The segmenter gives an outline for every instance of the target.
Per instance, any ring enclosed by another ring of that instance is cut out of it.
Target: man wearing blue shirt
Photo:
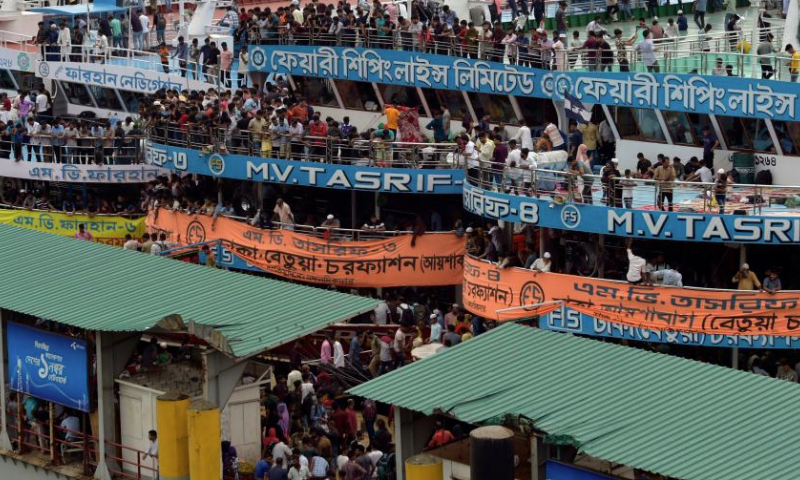
[[[270,465],[266,459],[268,453],[265,448],[262,457],[255,466],[254,470],[253,475],[256,480],[267,480],[267,474],[270,469]]]
[[[694,20],[700,30],[703,30],[705,26],[705,15],[707,7],[707,0],[695,0],[693,6]]]
[[[436,112],[433,119],[427,124],[426,128],[429,130],[433,130],[434,142],[439,143],[447,142],[448,138],[444,129],[444,125],[442,119],[441,112]]]

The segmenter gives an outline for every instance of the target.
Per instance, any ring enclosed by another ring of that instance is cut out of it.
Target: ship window
[[[518,96],[516,99],[522,115],[532,129],[543,128],[549,123],[558,123],[557,114],[552,100],[532,97],[526,97]]]
[[[2,69],[0,72],[0,88],[2,89],[13,90],[18,89],[16,85],[9,70]]]
[[[30,72],[23,72],[12,70],[10,72],[15,79],[20,88],[28,90],[38,90],[39,86],[43,85],[42,79],[38,77],[34,73]]]
[[[785,155],[796,155],[800,154],[800,123],[796,122],[788,122],[772,120],[772,123],[782,148]]]
[[[300,77],[294,76],[293,79],[297,90],[310,104],[322,106],[339,108],[339,105],[335,97],[335,93],[327,79],[323,79],[311,77]]]
[[[654,110],[623,107],[614,107],[611,112],[619,132],[622,139],[658,142],[666,142],[666,138]]]
[[[142,93],[124,90],[118,90],[127,111],[131,113],[138,114],[139,109],[139,105],[140,99],[144,96]]]
[[[70,103],[88,107],[94,106],[92,99],[87,90],[86,85],[70,82],[60,82],[61,85]]]
[[[758,128],[767,129],[763,122],[756,119],[738,117],[716,116],[717,120],[726,142],[728,148],[732,150],[753,150],[754,144],[753,140],[756,138]],[[772,142],[769,140],[766,148],[772,148]],[[765,136],[769,139],[769,133]]]
[[[432,114],[436,111],[440,109],[442,105],[446,105],[451,115],[451,119],[462,119],[468,115],[468,109],[461,91],[456,91],[436,89],[427,89],[423,88],[422,90]]]
[[[691,122],[686,113],[682,112],[668,111],[662,111],[667,127],[669,133],[672,140],[675,144],[701,146],[700,137],[695,134]]]
[[[337,87],[345,108],[349,109],[373,111],[378,111],[380,107],[375,91],[371,83],[346,80],[335,80]]]
[[[398,105],[410,108],[416,108],[421,116],[426,114],[423,106],[415,87],[411,87],[376,83],[385,104],[389,104]]]
[[[114,89],[96,86],[97,85],[88,85],[89,90],[94,97],[98,107],[104,109],[117,110],[121,111],[123,108],[118,98]]]
[[[510,124],[514,124],[518,123],[515,113],[508,96],[503,95],[481,94],[470,92],[468,94],[476,115],[479,120],[489,114],[490,121],[495,123],[504,122]]]

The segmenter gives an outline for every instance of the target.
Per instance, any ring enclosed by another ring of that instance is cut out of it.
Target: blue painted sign
[[[546,461],[546,480],[615,480],[619,478],[605,475],[601,473],[588,470],[572,465],[551,460]]]
[[[82,340],[55,334],[14,323],[8,323],[7,330],[8,376],[11,389],[26,394],[71,408],[86,412],[90,411],[87,343]]]
[[[606,337],[639,341],[693,346],[754,348],[761,349],[800,349],[800,337],[764,335],[747,335],[733,336],[692,332],[684,332],[634,327],[599,319],[567,307],[563,307],[540,317],[539,328],[557,331],[593,336]]]
[[[400,193],[461,194],[465,176],[463,169],[437,169],[383,168],[355,165],[335,165],[312,162],[283,160],[228,154],[204,154],[199,150],[175,147],[146,142],[146,152],[147,163],[175,171],[242,180],[249,180],[292,185],[379,192]]]
[[[250,46],[250,69],[275,73],[379,83],[482,93],[534,97],[562,100],[566,91],[585,103],[746,117],[753,117],[794,121],[798,106],[798,91],[794,83],[776,81],[764,83],[758,79],[682,74],[635,72],[573,72],[544,70],[485,61],[414,52],[357,48],[274,45],[276,46]]]
[[[463,203],[465,210],[477,215],[498,220],[517,222],[549,228],[568,229],[585,232],[630,237],[669,240],[728,243],[790,244],[800,243],[800,218],[794,217],[723,215],[708,213],[694,213],[655,211],[614,208],[598,205],[568,203],[559,205],[548,200],[493,192],[465,184],[463,192]]]

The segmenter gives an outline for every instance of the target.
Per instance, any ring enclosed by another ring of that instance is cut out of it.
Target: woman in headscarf
[[[278,425],[283,432],[283,436],[288,439],[289,437],[289,421],[291,420],[289,417],[289,409],[285,403],[278,403]]]
[[[269,428],[267,436],[263,437],[262,444],[264,448],[269,448],[269,453],[271,453],[271,447],[280,442],[280,438],[278,438],[277,432],[275,428]]]

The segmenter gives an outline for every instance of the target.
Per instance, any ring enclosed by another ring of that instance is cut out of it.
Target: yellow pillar
[[[192,480],[219,480],[222,470],[220,409],[214,404],[205,400],[199,400],[192,403],[188,412],[189,452],[190,474]]]
[[[175,391],[164,394],[156,398],[156,408],[157,430],[159,446],[158,465],[160,480],[189,480],[189,463],[187,415],[190,401],[188,396]]]
[[[405,462],[405,471],[407,480],[443,480],[443,465],[440,458],[426,454],[420,454],[409,458]]]

